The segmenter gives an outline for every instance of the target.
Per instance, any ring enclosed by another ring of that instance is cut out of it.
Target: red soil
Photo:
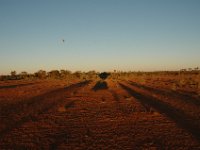
[[[104,82],[92,81],[85,81],[81,82],[75,81],[68,83],[62,80],[24,81],[18,81],[0,82],[0,149],[200,149],[200,99],[190,93],[188,94],[170,90],[168,87],[158,83],[150,82],[144,84],[134,81],[123,81],[119,80],[115,81],[109,79]]]

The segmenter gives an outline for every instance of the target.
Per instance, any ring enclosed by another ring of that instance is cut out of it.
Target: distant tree
[[[8,75],[1,75],[0,77],[0,81],[4,81],[9,80],[12,78]]]
[[[28,73],[25,71],[24,71],[19,74],[20,78],[24,79],[28,77]]]
[[[60,74],[61,73],[57,70],[53,70],[49,72],[48,71],[48,76],[51,78],[57,78],[57,79],[61,77]]]
[[[60,70],[60,77],[62,78],[66,78],[65,70]]]
[[[11,79],[17,79],[17,75],[16,71],[11,71]]]
[[[110,75],[110,73],[104,72],[103,72],[99,74],[99,77],[104,80]]]
[[[60,70],[60,77],[62,78],[66,78],[70,76],[71,75],[71,71],[67,70]]]
[[[65,70],[65,71],[67,75],[71,75],[73,73],[69,70]]]
[[[35,76],[39,78],[40,79],[45,79],[46,77],[46,71],[42,70],[39,70],[39,71],[35,73]]]
[[[16,71],[11,71],[11,76],[16,76]]]
[[[97,77],[97,73],[94,71],[88,71],[86,74],[86,75],[88,79],[95,79]]]
[[[36,77],[35,74],[36,73],[32,74],[28,74],[28,78],[30,79],[34,79]]]
[[[81,71],[77,71],[72,74],[76,77],[74,78],[82,79],[83,75],[82,77],[83,73]]]

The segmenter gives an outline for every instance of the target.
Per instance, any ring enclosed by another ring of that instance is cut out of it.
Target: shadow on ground
[[[174,91],[167,89],[169,90],[165,89],[166,90],[162,89],[158,89],[151,87],[146,86],[132,81],[129,81],[129,85],[130,84],[136,87],[147,90],[147,91],[162,95],[166,95],[172,97],[176,97],[183,101],[189,103],[187,104],[191,104],[195,105],[200,106],[200,99],[198,98],[193,97],[185,93],[182,93],[178,91]]]
[[[106,89],[108,89],[108,86],[106,81],[98,81],[92,89],[92,90],[96,91]]]
[[[9,107],[1,108],[0,106],[0,119],[4,116],[6,116],[7,123],[5,128],[1,130],[0,131],[0,140],[7,134],[17,128],[18,128],[27,122],[32,121],[37,121],[39,115],[43,114],[47,112],[57,106],[64,101],[64,97],[67,91],[70,92],[76,89],[78,89],[87,85],[92,81],[83,81],[85,82],[81,82],[70,85],[65,87],[50,91],[41,95],[36,96],[32,98],[28,99],[24,101],[21,101],[12,105],[7,106]],[[69,104],[64,107],[68,108],[74,105],[73,101],[72,103]],[[21,116],[17,120],[14,118],[12,118],[16,115]]]
[[[35,84],[33,83],[27,83],[25,84],[20,84],[12,85],[0,86],[0,89],[6,89],[13,88],[26,86]]]
[[[155,98],[151,96],[148,96],[136,91],[129,87],[125,85],[120,83],[120,86],[139,101],[142,105],[148,105],[156,110],[161,113],[168,117],[172,120],[178,125],[189,132],[190,133],[199,141],[200,141],[200,129],[198,125],[196,125],[194,121],[190,120],[190,119],[183,111],[179,110],[178,110],[174,108],[168,104],[163,102],[158,99]]]

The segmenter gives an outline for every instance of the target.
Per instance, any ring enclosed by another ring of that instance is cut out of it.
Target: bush
[[[101,74],[100,72],[99,77],[104,80],[110,75],[110,73],[104,72],[102,73]]]
[[[47,75],[46,76],[46,71],[42,70],[39,70],[39,71],[35,73],[35,77],[38,77],[40,79],[45,79]]]
[[[58,79],[61,78],[60,72],[57,70],[53,70],[49,72],[48,71],[48,76],[49,78],[53,78],[56,79],[54,78]]]

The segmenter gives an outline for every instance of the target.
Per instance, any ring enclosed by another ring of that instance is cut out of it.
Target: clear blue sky
[[[86,71],[91,70],[103,71],[114,70],[144,70],[148,71],[157,70],[174,70],[184,68],[200,66],[200,0],[102,0],[0,0],[0,74],[9,74],[11,70],[16,70],[18,73],[22,71],[34,72],[43,69],[48,71],[54,69],[68,69],[73,71],[78,70]],[[61,39],[65,39],[64,44]]]

